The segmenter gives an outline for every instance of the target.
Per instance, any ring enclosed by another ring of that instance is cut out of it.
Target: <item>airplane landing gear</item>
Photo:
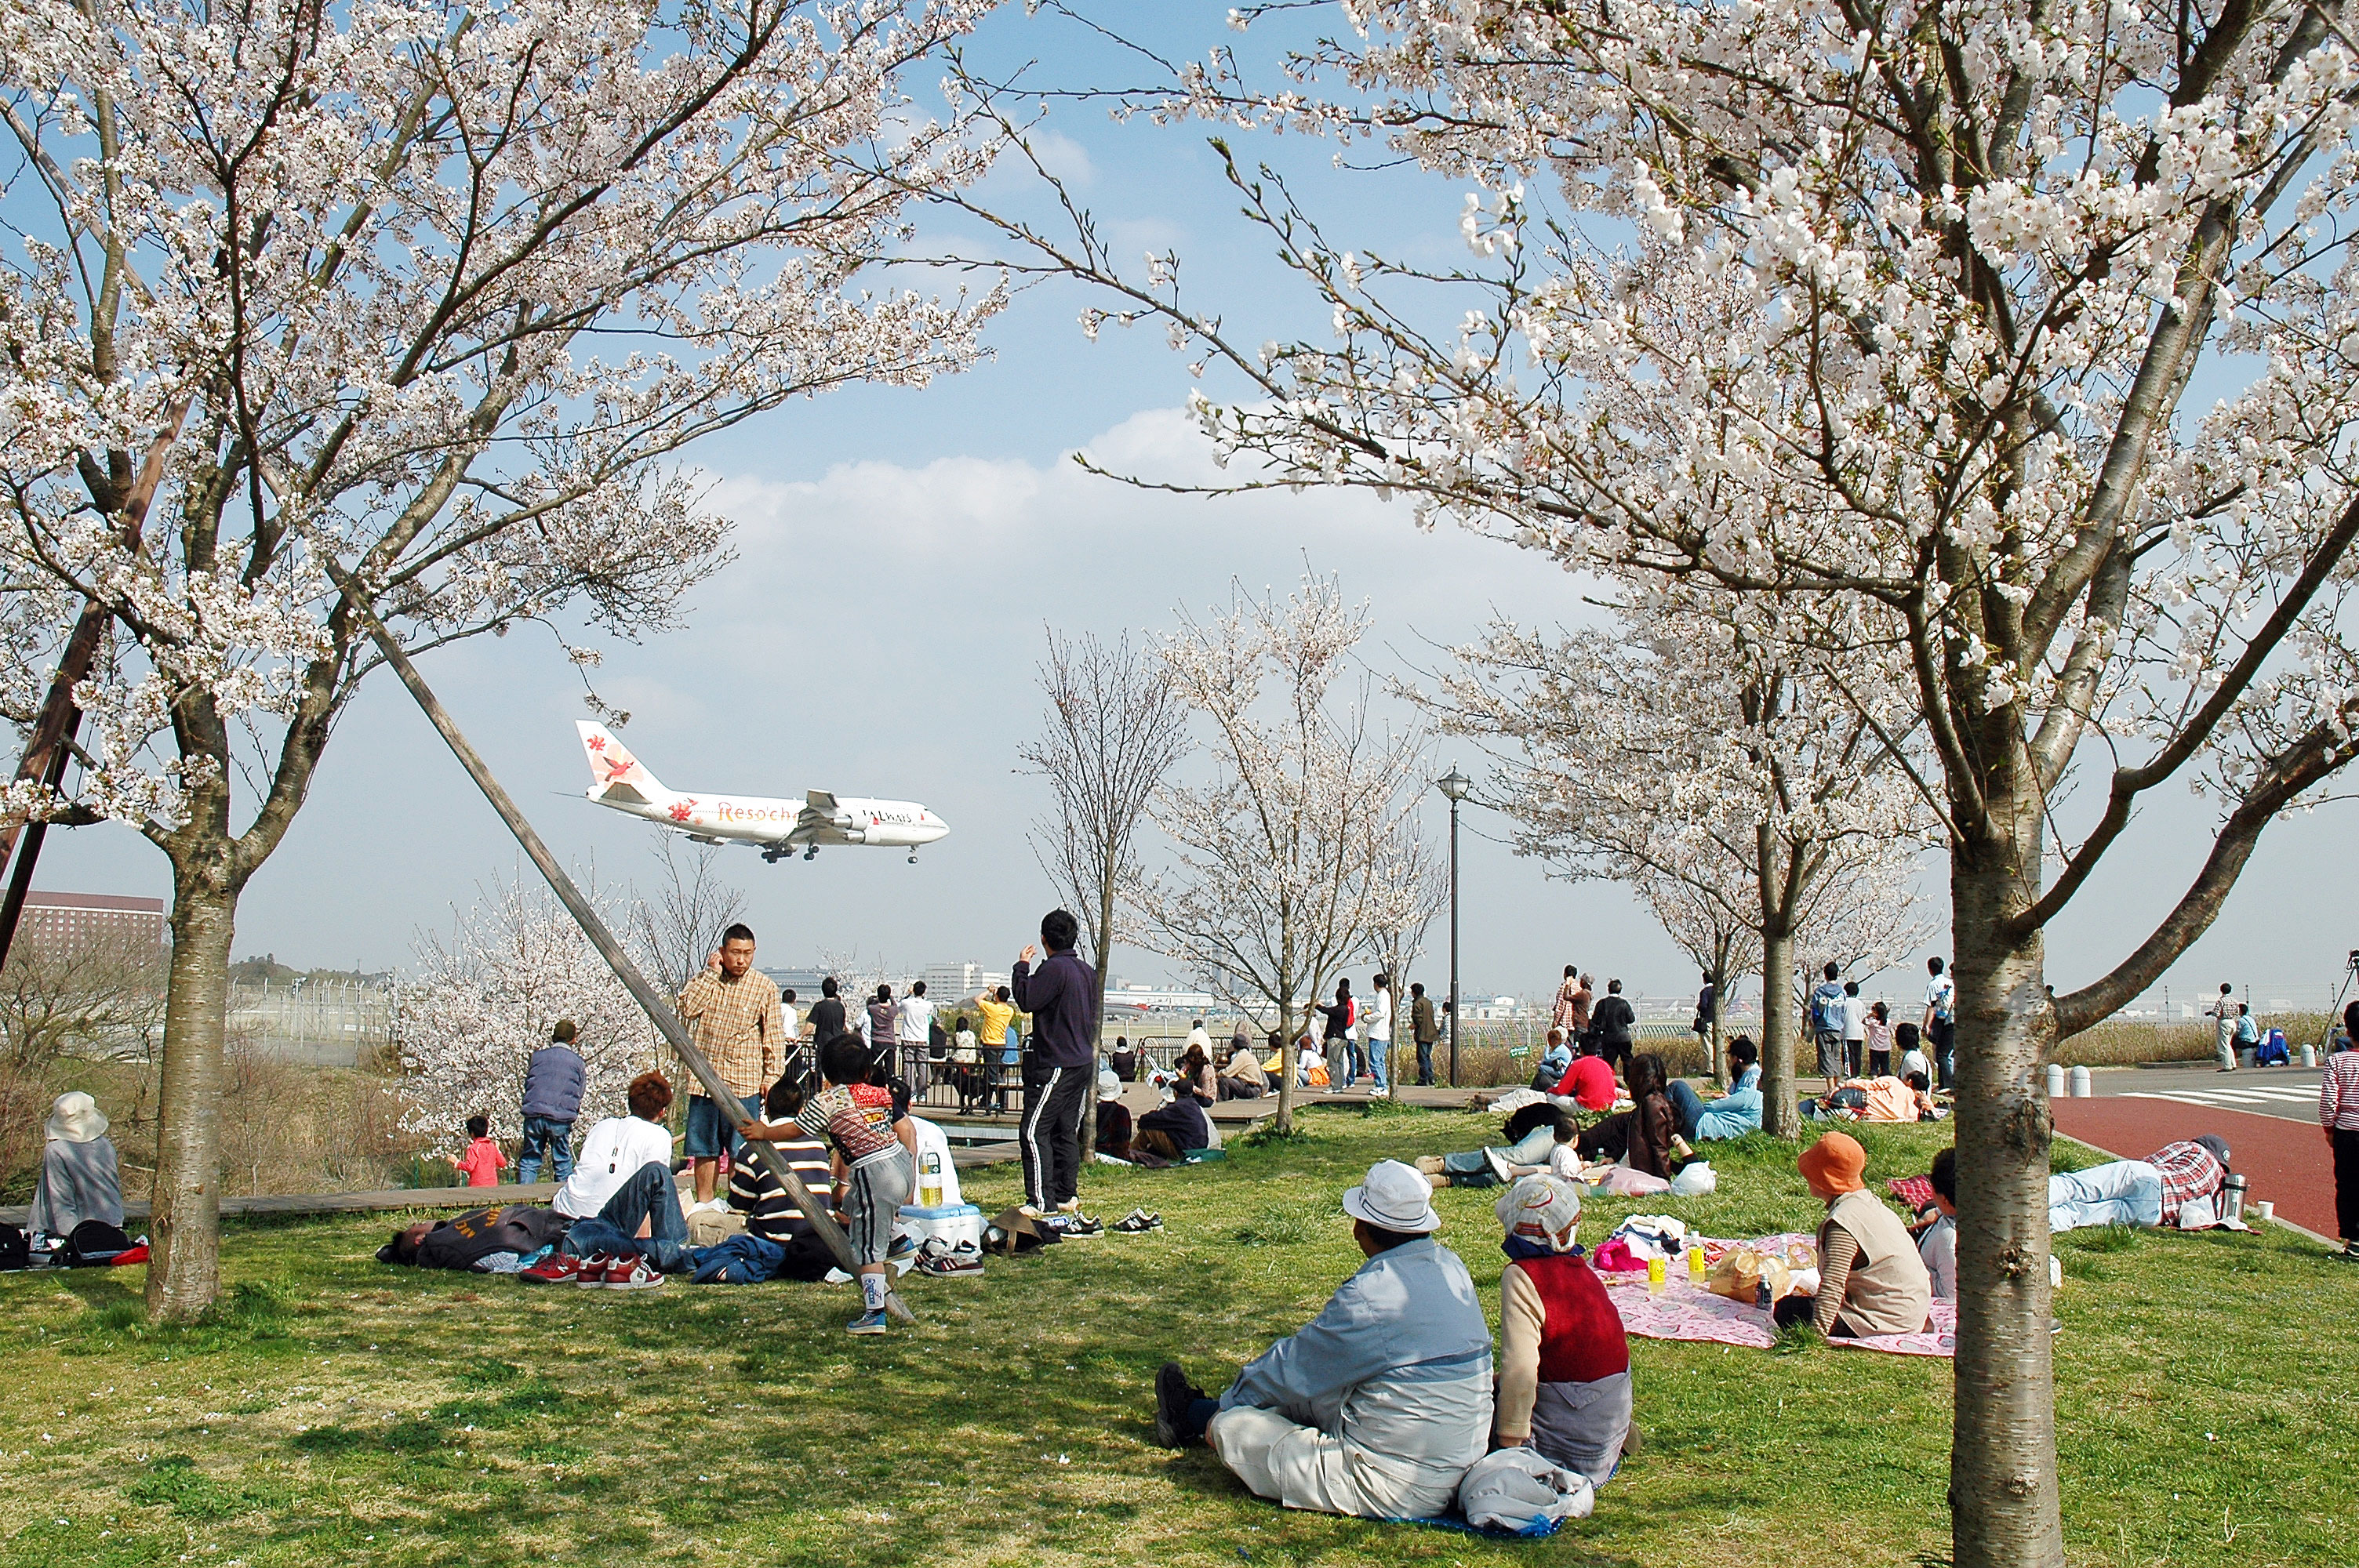
[[[817,845],[812,845],[806,849],[802,858],[807,861],[814,860],[817,853]]]
[[[908,863],[913,865],[918,864],[918,857],[913,851],[908,858]]]
[[[773,864],[791,853],[790,848],[782,846],[769,846],[761,850],[761,858],[765,862]]]

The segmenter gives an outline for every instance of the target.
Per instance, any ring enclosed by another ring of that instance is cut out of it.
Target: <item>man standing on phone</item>
[[[1057,1227],[1068,1239],[1102,1236],[1103,1225],[1081,1215],[1078,1190],[1080,1119],[1096,1060],[1093,1015],[1100,1000],[1095,971],[1075,953],[1079,922],[1062,908],[1044,916],[1039,932],[1049,954],[1036,973],[1031,966],[1040,948],[1027,944],[1015,966],[1010,984],[1015,1005],[1034,1021],[1021,1062],[1025,1098],[1018,1135],[1027,1194],[1024,1214]]]
[[[752,970],[756,947],[753,932],[742,924],[732,924],[704,971],[690,980],[679,995],[677,1010],[697,1046],[742,1105],[745,1117],[758,1117],[763,1096],[783,1066],[786,1037],[778,987]],[[743,1158],[743,1145],[734,1130],[738,1118],[725,1115],[715,1101],[698,1094],[690,1098],[684,1150],[693,1163],[695,1200],[700,1208],[723,1206],[714,1199],[719,1155],[726,1145],[734,1160]]]

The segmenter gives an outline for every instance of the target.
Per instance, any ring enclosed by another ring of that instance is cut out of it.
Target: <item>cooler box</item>
[[[927,1240],[938,1238],[952,1247],[962,1241],[972,1243],[979,1253],[983,1244],[984,1217],[979,1208],[968,1203],[929,1207],[905,1206],[898,1210],[896,1229],[913,1238],[921,1247]]]

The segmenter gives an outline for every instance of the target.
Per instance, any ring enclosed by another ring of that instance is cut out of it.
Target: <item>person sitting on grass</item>
[[[766,1090],[763,1121],[750,1124],[740,1134],[745,1140],[766,1143],[815,1196],[825,1192],[832,1176],[827,1144],[806,1130],[797,1119],[808,1097],[801,1087],[783,1077]],[[782,1245],[811,1231],[810,1220],[759,1160],[751,1157],[732,1166],[728,1193],[730,1206],[745,1216],[747,1233]]]
[[[1572,1064],[1572,1052],[1565,1043],[1564,1032],[1560,1028],[1551,1027],[1547,1033],[1545,1048],[1536,1066],[1529,1087],[1546,1093],[1561,1079],[1563,1074]]]
[[[1759,1088],[1758,1048],[1748,1036],[1737,1035],[1729,1044],[1727,1056],[1735,1078],[1728,1095],[1708,1102],[1685,1080],[1674,1080],[1668,1086],[1667,1095],[1682,1135],[1691,1141],[1736,1138],[1761,1130],[1764,1102]]]
[[[1934,1156],[1929,1179],[1933,1194],[1934,1220],[1918,1234],[1919,1252],[1926,1266],[1935,1299],[1954,1300],[1957,1294],[1955,1148],[1943,1148]],[[2061,1265],[2054,1253],[2049,1254],[2051,1288],[2061,1288]]]
[[[1146,1152],[1168,1162],[1180,1162],[1187,1153],[1211,1147],[1210,1123],[1204,1113],[1202,1098],[1192,1088],[1191,1080],[1183,1079],[1168,1091],[1173,1095],[1169,1102],[1138,1118],[1133,1141],[1135,1150]]]
[[[1510,1115],[1504,1129],[1505,1144],[1451,1154],[1419,1156],[1414,1163],[1434,1187],[1485,1187],[1507,1184],[1518,1177],[1546,1171],[1568,1179],[1577,1179],[1582,1165],[1574,1141],[1579,1129],[1571,1116],[1557,1106],[1543,1102],[1523,1106]]]
[[[556,1254],[519,1276],[528,1282],[600,1284],[623,1290],[659,1287],[663,1271],[678,1271],[687,1267],[688,1229],[670,1169],[671,1136],[661,1122],[675,1096],[664,1076],[651,1071],[633,1079],[625,1092],[630,1116],[605,1119],[591,1129],[572,1170],[552,1200],[552,1212],[572,1223]]]
[[[1431,1237],[1440,1225],[1424,1176],[1402,1162],[1383,1161],[1341,1200],[1366,1260],[1309,1325],[1249,1362],[1217,1401],[1191,1384],[1177,1363],[1167,1363],[1157,1375],[1156,1435],[1167,1448],[1206,1442],[1253,1492],[1290,1508],[1378,1519],[1429,1519],[1450,1508],[1464,1472],[1484,1454],[1493,1419],[1493,1362],[1489,1330],[1464,1262]]]
[[[820,1063],[824,1087],[809,1099],[797,1119],[802,1128],[832,1144],[836,1198],[855,1258],[864,1311],[846,1327],[853,1335],[882,1335],[887,1331],[888,1258],[897,1210],[911,1200],[915,1179],[915,1137],[907,1117],[895,1117],[894,1091],[868,1082],[875,1062],[871,1049],[853,1035],[841,1035],[821,1046]]]
[[[1679,1121],[1665,1089],[1667,1067],[1660,1054],[1647,1052],[1631,1059],[1628,1087],[1634,1103],[1631,1109],[1607,1118],[1581,1134],[1576,1144],[1583,1159],[1625,1160],[1631,1169],[1667,1180],[1674,1173],[1672,1140],[1679,1130]]]
[[[58,1096],[44,1124],[44,1141],[39,1174],[32,1195],[27,1229],[34,1234],[67,1238],[83,1221],[96,1221],[120,1229],[124,1214],[117,1152],[107,1135],[109,1120],[88,1093],[75,1089]]]
[[[1919,1332],[1927,1325],[1932,1290],[1928,1270],[1904,1224],[1876,1195],[1864,1190],[1865,1152],[1856,1140],[1843,1132],[1829,1132],[1800,1154],[1796,1165],[1812,1191],[1828,1207],[1815,1238],[1821,1280],[1816,1296],[1788,1295],[1777,1303],[1773,1314],[1779,1328],[1808,1320],[1830,1337],[1864,1337]]]
[[[1613,1065],[1601,1055],[1585,1050],[1572,1063],[1549,1092],[1553,1098],[1570,1098],[1583,1109],[1603,1110],[1612,1108],[1618,1094]]]
[[[1579,1185],[1545,1174],[1523,1177],[1495,1204],[1509,1261],[1502,1271],[1501,1347],[1492,1447],[1530,1446],[1551,1464],[1584,1476],[1600,1487],[1613,1476],[1632,1430],[1633,1400],[1627,1340],[1622,1320],[1604,1286],[1574,1245],[1582,1206]]]

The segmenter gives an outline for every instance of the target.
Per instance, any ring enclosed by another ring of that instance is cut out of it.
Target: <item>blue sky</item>
[[[1467,639],[1496,610],[1530,622],[1580,618],[1582,584],[1538,557],[1450,532],[1418,534],[1404,509],[1340,493],[1210,502],[1144,494],[1082,472],[1064,455],[1082,447],[1115,468],[1171,476],[1210,471],[1180,408],[1190,382],[1152,327],[1082,339],[1079,292],[1056,286],[1022,295],[992,331],[993,361],[923,392],[855,389],[793,406],[712,443],[696,454],[739,526],[739,562],[697,594],[690,629],[639,646],[609,645],[599,690],[635,714],[627,738],[671,786],[792,795],[812,787],[924,800],[954,829],[912,868],[893,852],[842,849],[771,867],[742,850],[723,862],[745,889],[766,963],[802,964],[822,947],[882,955],[898,967],[971,958],[1004,968],[1050,901],[1023,838],[1041,802],[1014,756],[1040,722],[1032,674],[1046,624],[1104,634],[1169,626],[1175,602],[1197,607],[1319,569],[1369,602],[1378,626],[1363,653],[1379,674],[1432,663],[1430,643]],[[343,720],[299,826],[245,893],[235,949],[305,965],[401,965],[417,929],[443,925],[485,879],[516,871],[514,846],[398,687],[380,674]],[[1078,106],[1051,114],[1038,143],[1127,258],[1176,246],[1201,297],[1220,299],[1247,341],[1324,319],[1283,291],[1266,238],[1243,225],[1200,125],[1164,129]],[[587,774],[571,730],[582,683],[551,640],[530,631],[433,654],[424,670],[555,849],[613,881],[647,875],[652,830],[579,800]],[[1462,871],[1465,982],[1473,991],[1541,992],[1571,959],[1652,995],[1692,989],[1687,963],[1639,906],[1613,885],[1565,886],[1479,835],[1500,827],[1470,811]],[[2171,974],[2174,999],[2232,979],[2256,998],[2322,1002],[2359,928],[2319,915],[2330,865],[2354,848],[2350,807],[2335,806],[2273,827],[2219,925]],[[2069,989],[2126,952],[2193,872],[2208,846],[2209,807],[2184,795],[2155,804],[2050,936],[2050,979]],[[1461,186],[1408,174],[1341,178],[1323,168],[1331,148],[1291,138],[1238,143],[1246,157],[1284,156],[1347,242],[1438,261],[1454,255]],[[43,887],[168,894],[166,862],[126,828],[51,834]],[[1010,8],[978,43],[977,59],[1081,70],[1070,35]],[[1222,6],[1168,4],[1151,12],[1166,43],[1184,53],[1226,38]],[[1160,978],[1160,959],[1127,953],[1125,978]],[[1440,981],[1439,932],[1419,977]],[[985,194],[1021,199],[1006,178]]]

